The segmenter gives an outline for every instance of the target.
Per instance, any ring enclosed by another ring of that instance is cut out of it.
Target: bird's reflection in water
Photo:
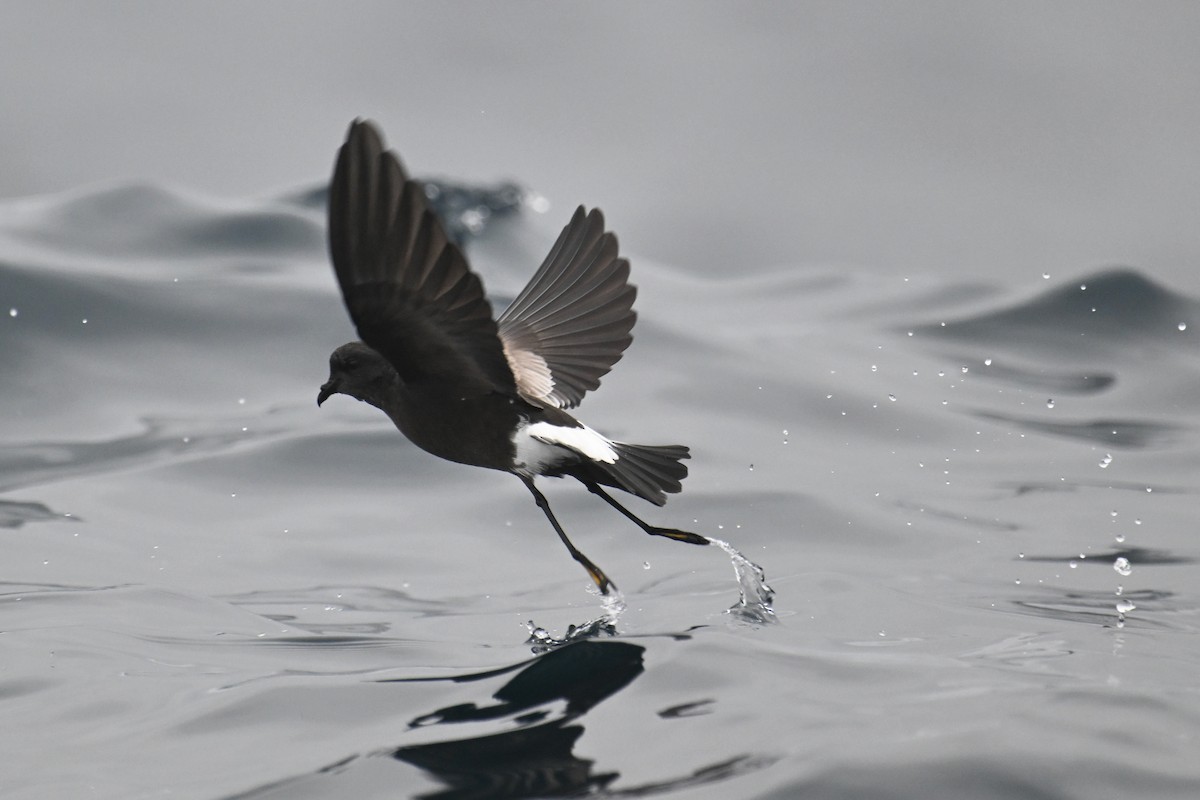
[[[443,786],[416,796],[422,800],[467,800],[568,797],[585,795],[645,797],[695,785],[716,782],[770,765],[771,757],[740,755],[713,762],[691,772],[632,787],[615,787],[620,771],[594,772],[592,761],[574,755],[574,746],[584,732],[583,715],[633,682],[644,671],[642,646],[623,641],[580,639],[509,667],[450,678],[410,678],[381,681],[397,685],[488,682],[512,674],[485,702],[450,705],[415,717],[407,724],[410,735],[425,730],[451,734],[455,725],[475,723],[495,731],[497,722],[511,728],[500,732],[408,746],[343,759],[307,775],[294,777],[244,793],[228,800],[275,800],[279,798],[343,796],[414,797],[405,786],[394,786],[395,775],[382,767],[385,757],[416,766]],[[658,713],[664,718],[688,715],[673,707]],[[710,700],[700,700],[686,708],[706,708]],[[676,634],[673,638],[689,638],[688,634]]]
[[[599,642],[584,640],[551,651],[520,667],[518,672],[492,696],[494,703],[450,706],[412,720],[412,727],[510,718],[521,726],[514,730],[482,737],[398,748],[392,757],[419,767],[446,784],[447,789],[422,796],[431,800],[468,800],[476,798],[516,798],[575,795],[605,787],[619,776],[616,772],[593,774],[592,762],[575,756],[572,748],[585,729],[577,720],[593,707],[626,686],[643,672],[643,647],[625,642]],[[566,708],[552,717],[548,705],[563,701]],[[455,680],[476,680],[496,676],[498,671]]]

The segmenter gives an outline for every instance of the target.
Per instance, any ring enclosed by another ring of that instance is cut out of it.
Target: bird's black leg
[[[606,492],[594,481],[583,481],[588,490],[599,496],[623,515],[632,521],[648,534],[666,537],[678,541],[699,545],[709,545],[711,540],[701,535],[677,529],[652,526],[642,520],[622,505]]]
[[[602,594],[606,595],[616,588],[605,573],[572,544],[554,515],[545,497],[535,486],[532,478],[519,476],[533,495],[536,503],[543,511],[561,540],[568,550],[573,558],[583,566],[598,587]]]

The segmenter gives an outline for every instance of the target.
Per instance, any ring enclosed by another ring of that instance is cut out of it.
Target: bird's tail
[[[681,461],[690,457],[688,448],[680,445],[651,446],[612,442],[612,447],[617,451],[618,457],[613,463],[595,463],[606,479],[599,480],[604,484],[629,492],[662,507],[666,501],[665,493],[677,493],[681,491],[681,481],[688,475],[688,468]]]

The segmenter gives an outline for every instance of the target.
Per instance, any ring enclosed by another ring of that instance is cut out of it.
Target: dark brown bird
[[[605,231],[602,212],[579,207],[524,290],[495,321],[481,282],[428,205],[422,185],[411,180],[370,121],[355,120],[339,152],[329,192],[329,250],[345,304],[361,340],[338,347],[330,357],[330,377],[318,392],[318,405],[339,392],[381,409],[414,444],[434,455],[460,463],[510,472],[522,480],[575,560],[583,565],[604,595],[616,588],[604,573],[571,543],[533,478],[571,476],[649,534],[702,545],[710,540],[695,533],[649,525],[619,503],[603,487],[617,488],[660,506],[682,486],[689,450],[681,445],[650,446],[611,441],[566,413],[613,367],[633,338],[635,288],[628,283],[629,262],[619,257],[616,235]]]

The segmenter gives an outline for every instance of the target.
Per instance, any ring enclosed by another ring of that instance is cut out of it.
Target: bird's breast
[[[501,470],[511,470],[514,459],[513,432],[519,421],[518,411],[510,398],[497,394],[466,396],[459,392],[443,392],[421,387],[408,386],[403,401],[386,410],[400,431],[421,449],[445,459],[469,465]]]

